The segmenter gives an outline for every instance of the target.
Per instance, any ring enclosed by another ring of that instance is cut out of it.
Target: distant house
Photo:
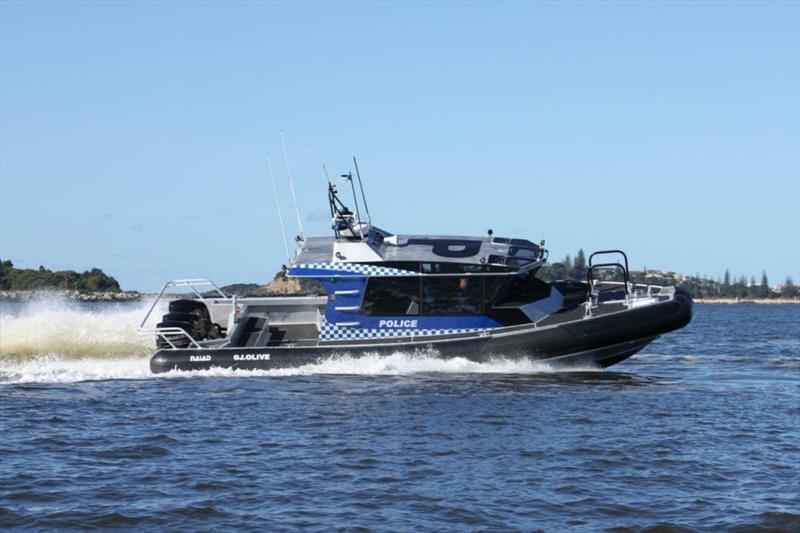
[[[664,278],[664,272],[663,274],[660,270],[648,269],[645,275],[646,280],[647,279],[653,279]]]

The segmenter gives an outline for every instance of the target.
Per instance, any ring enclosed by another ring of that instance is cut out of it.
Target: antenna
[[[317,155],[312,145],[310,143],[307,145],[312,156],[320,166],[324,177],[326,180],[328,188],[328,195],[331,220],[333,221],[336,214],[334,202],[331,195],[335,193],[335,188],[330,179],[326,166],[321,161]],[[335,223],[333,223],[332,227],[335,231]]]
[[[361,220],[359,207],[356,192],[354,187],[354,183],[352,177],[352,172],[348,172],[348,174],[342,174],[340,177],[346,179],[350,182],[354,200],[356,212],[356,221],[359,225],[359,232],[363,240],[363,229],[361,224]]]
[[[323,173],[327,180],[329,185],[331,184],[330,178],[325,164],[321,162],[321,166]]]
[[[354,165],[356,171],[360,189],[365,208],[367,214],[368,222],[371,227],[371,217],[364,192],[363,186],[356,158],[357,157],[353,156]]]
[[[281,139],[285,158],[288,171],[288,175],[290,187],[293,198],[296,215],[300,232],[299,238],[303,239],[303,228],[295,190],[291,168],[285,141],[284,133],[281,129]]]
[[[325,165],[321,161],[317,155],[312,145],[308,143],[308,147],[312,155],[317,162],[320,166],[329,187],[332,186],[328,172]]]
[[[289,250],[282,213],[275,176],[272,163],[271,155],[267,153],[268,164],[271,177],[277,210],[280,222],[281,232],[284,244],[287,260],[291,261]]]

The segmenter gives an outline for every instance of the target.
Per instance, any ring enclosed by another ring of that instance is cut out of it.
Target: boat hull
[[[331,343],[312,346],[275,346],[244,348],[198,348],[157,351],[150,360],[151,372],[160,373],[175,370],[200,370],[218,368],[267,370],[299,367],[317,363],[325,359],[348,356],[355,357],[366,355],[389,355],[400,352],[446,358],[462,357],[477,362],[482,362],[499,357],[510,359],[526,358],[546,362],[554,365],[607,367],[620,362],[637,353],[660,335],[683,327],[690,322],[692,315],[692,300],[688,293],[679,289],[672,300],[588,318],[582,318],[546,326],[525,325],[488,331],[477,334],[405,339],[353,341],[349,343]]]

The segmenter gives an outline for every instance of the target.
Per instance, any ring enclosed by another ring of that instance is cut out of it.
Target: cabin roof
[[[293,262],[293,265],[336,262],[334,258],[337,244],[348,245],[355,243],[368,247],[387,262],[439,262],[474,263],[489,262],[489,256],[508,256],[511,248],[516,246],[538,249],[538,246],[527,240],[502,238],[487,236],[419,235],[392,235],[376,228],[370,231],[369,237],[363,241],[357,240],[337,239],[333,237],[310,237],[306,239],[299,254]]]
[[[333,246],[336,239],[332,237],[307,237],[303,244],[301,250],[292,264],[317,263],[331,262],[333,255]]]

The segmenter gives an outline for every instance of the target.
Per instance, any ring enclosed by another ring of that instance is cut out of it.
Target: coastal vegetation
[[[631,282],[658,285],[677,285],[687,289],[697,299],[748,300],[795,300],[800,298],[800,289],[789,276],[783,284],[771,285],[765,272],[758,280],[754,277],[734,276],[727,269],[721,278],[715,279],[697,274],[689,275],[644,267],[640,270],[631,270],[630,277]],[[116,300],[115,295],[123,296],[119,282],[96,267],[80,273],[71,270],[53,271],[41,266],[37,269],[17,269],[10,260],[0,261],[0,291],[16,291],[24,295],[26,291],[68,291],[85,300],[89,295],[103,294]],[[305,278],[289,278],[280,270],[268,284],[240,283],[225,286],[221,288],[227,295],[250,296],[297,295],[312,295],[325,294],[318,281]],[[588,260],[582,249],[573,256],[568,255],[560,261],[554,262],[541,269],[537,276],[546,281],[561,279],[586,280],[588,268]],[[602,279],[610,279],[611,271],[598,275]],[[138,293],[130,292],[130,298],[138,297]]]
[[[272,281],[265,285],[250,283],[240,283],[228,285],[220,288],[226,295],[249,296],[269,296],[292,295],[305,295],[312,296],[325,294],[324,288],[317,280],[306,278],[288,278],[282,269],[274,277]]]
[[[82,294],[104,292],[117,293],[121,292],[120,285],[116,279],[104,273],[101,269],[95,268],[80,273],[72,270],[52,271],[41,266],[37,269],[24,269],[16,268],[10,260],[0,261],[0,290],[28,291],[62,290],[75,291]]]
[[[644,267],[640,270],[630,270],[630,281],[655,285],[674,285],[686,288],[695,298],[706,299],[726,299],[741,300],[764,299],[796,299],[800,297],[800,289],[789,276],[783,284],[771,286],[765,271],[757,281],[755,277],[733,276],[728,269],[721,278],[715,279],[698,274],[694,275],[687,275],[670,271],[665,272],[660,270]],[[586,280],[588,268],[587,257],[582,249],[573,258],[569,254],[561,261],[552,263],[542,269],[538,276],[545,280],[568,279]]]

